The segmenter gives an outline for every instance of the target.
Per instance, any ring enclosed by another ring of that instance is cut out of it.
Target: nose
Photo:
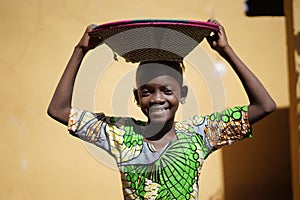
[[[165,102],[166,100],[163,95],[159,92],[155,92],[152,96],[150,100],[150,103],[157,104],[161,104]]]

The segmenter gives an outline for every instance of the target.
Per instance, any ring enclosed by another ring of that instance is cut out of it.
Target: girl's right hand
[[[86,53],[90,50],[93,49],[99,45],[102,41],[102,39],[98,37],[91,37],[89,36],[89,32],[90,32],[98,25],[92,24],[86,28],[86,29],[81,39],[76,47],[80,48],[82,49],[84,53]]]

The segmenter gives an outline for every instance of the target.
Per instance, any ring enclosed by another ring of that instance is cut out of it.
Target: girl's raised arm
[[[218,52],[231,66],[238,76],[241,81],[250,101],[248,115],[250,123],[254,123],[261,119],[276,109],[276,104],[260,81],[258,79],[251,71],[241,60],[235,53],[228,43],[224,28],[224,27],[220,25],[216,20],[208,20],[214,23],[219,24],[219,30],[215,35],[207,37],[207,40],[212,48]]]
[[[70,112],[72,99],[73,89],[76,77],[82,61],[86,53],[90,50],[94,48],[101,43],[101,39],[97,38],[92,38],[87,34],[97,25],[89,25],[86,29],[79,43],[75,47],[72,55],[57,86],[47,111],[48,115],[60,122],[67,125],[69,112]]]

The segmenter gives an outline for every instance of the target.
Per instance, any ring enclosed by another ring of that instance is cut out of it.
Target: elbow
[[[276,104],[274,100],[272,99],[271,99],[267,102],[266,103],[263,108],[264,112],[267,114],[269,114],[275,111],[276,109]]]
[[[48,116],[49,116],[54,119],[57,117],[55,117],[57,112],[56,110],[55,112],[55,108],[52,106],[50,104],[47,110],[47,112]]]
[[[69,113],[71,108],[70,107],[60,108],[56,106],[50,104],[47,110],[47,114],[52,118],[57,121],[65,125],[67,125],[68,121],[68,119]]]
[[[47,110],[47,112],[48,116],[49,116],[54,119],[56,120],[58,119],[60,114],[62,110],[57,108],[56,106],[50,104]]]
[[[250,104],[249,116],[249,120],[251,124],[255,123],[260,120],[267,116],[276,110],[276,103],[272,100],[274,99],[269,99],[269,100],[259,104]]]

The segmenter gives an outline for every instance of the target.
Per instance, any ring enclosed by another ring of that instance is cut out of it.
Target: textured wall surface
[[[101,23],[123,19],[151,18],[192,19],[205,20],[213,16],[220,20],[225,26],[232,46],[263,82],[277,102],[278,106],[286,107],[288,104],[284,18],[276,17],[246,18],[243,12],[243,1],[234,0],[226,1],[200,1],[188,0],[184,1],[172,0],[160,1],[156,0],[148,1],[130,0],[126,1],[66,0],[29,0],[25,1],[11,0],[1,0],[0,5],[0,22],[1,26],[0,39],[0,84],[1,96],[0,100],[1,110],[0,117],[2,128],[1,132],[0,151],[1,162],[0,167],[0,199],[14,200],[19,199],[29,200],[38,199],[117,199],[121,198],[120,182],[118,173],[100,162],[86,150],[86,146],[68,134],[65,127],[50,119],[46,114],[47,107],[55,88],[74,47],[80,38],[86,26],[91,23]],[[210,157],[204,167],[200,187],[201,199],[223,199],[223,179],[222,152],[218,151]],[[226,105],[247,104],[247,100],[239,82],[230,69],[222,77],[225,86],[226,98]],[[208,46],[204,41],[202,47],[207,50],[213,62],[217,59],[217,55],[209,50]],[[117,65],[112,71],[114,75],[119,73]],[[109,104],[102,109],[109,112]]]

